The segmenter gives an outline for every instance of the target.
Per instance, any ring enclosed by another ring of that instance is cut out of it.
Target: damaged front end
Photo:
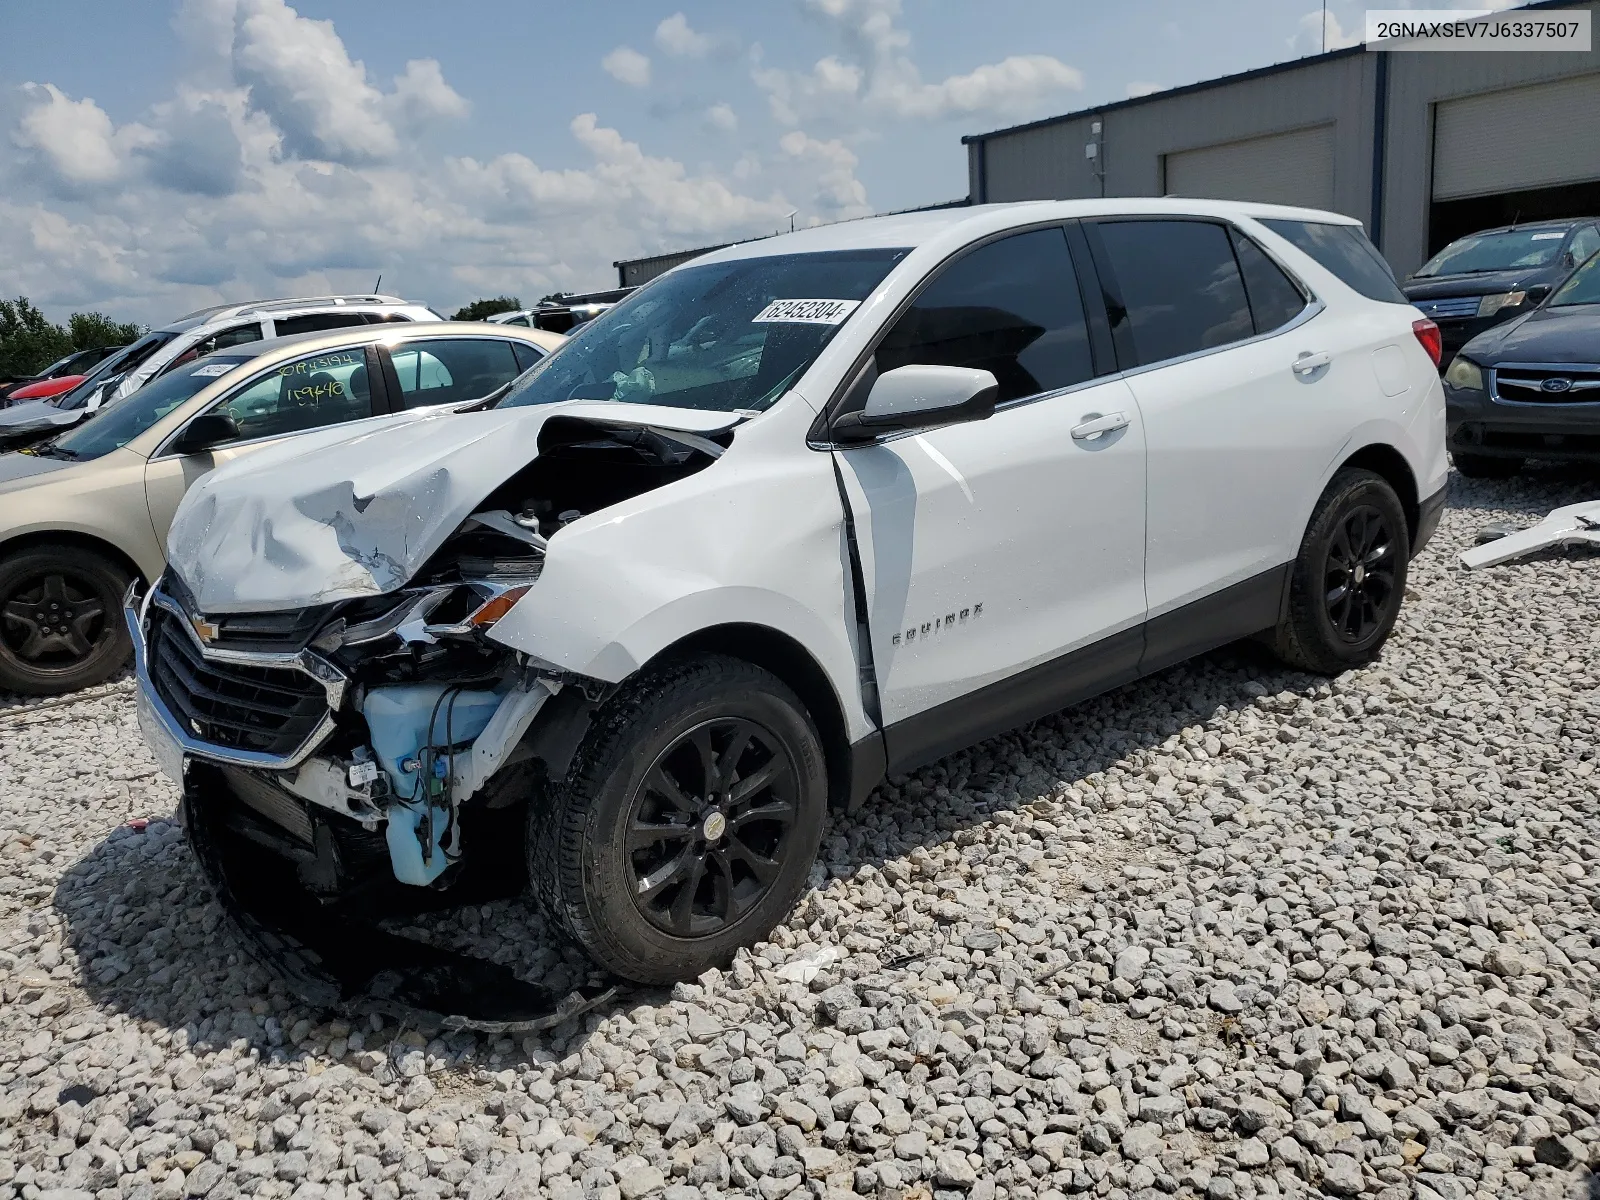
[[[164,770],[182,783],[188,831],[202,865],[244,931],[311,1003],[354,1002],[430,1013],[443,1023],[495,1030],[536,1028],[563,1020],[607,994],[598,986],[560,999],[487,961],[442,951],[383,931],[383,918],[519,894],[525,884],[528,807],[561,781],[590,711],[612,685],[561,670],[488,636],[539,579],[552,538],[583,515],[710,465],[723,445],[696,435],[600,426],[570,418],[543,423],[537,459],[494,486],[398,589],[275,611],[205,612],[180,571],[180,560],[141,598],[130,593],[127,619],[135,641],[141,727]]]

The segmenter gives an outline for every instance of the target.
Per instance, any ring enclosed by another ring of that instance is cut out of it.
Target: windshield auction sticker
[[[859,305],[859,301],[832,299],[779,299],[771,302],[752,318],[752,323],[795,323],[829,325],[838,325]]]

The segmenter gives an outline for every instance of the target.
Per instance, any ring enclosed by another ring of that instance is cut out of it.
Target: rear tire
[[[597,710],[563,783],[530,808],[528,845],[530,882],[547,913],[598,964],[617,975],[651,985],[692,978],[766,936],[792,909],[807,881],[821,838],[828,793],[821,737],[800,701],[780,679],[744,660],[709,655],[662,666],[633,681]]]
[[[1452,452],[1451,457],[1457,471],[1467,478],[1500,480],[1513,477],[1523,468],[1524,460],[1519,458],[1508,458]]]
[[[0,690],[50,697],[101,683],[128,663],[132,643],[122,616],[123,599],[130,580],[125,572],[102,556],[80,547],[41,544],[0,559]]]
[[[1400,502],[1390,483],[1372,471],[1354,469],[1338,472],[1318,501],[1292,569],[1288,615],[1272,633],[1268,642],[1279,659],[1289,666],[1330,676],[1376,660],[1396,621],[1405,591],[1409,551],[1409,528]]]

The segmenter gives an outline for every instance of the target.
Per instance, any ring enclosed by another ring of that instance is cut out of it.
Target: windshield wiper
[[[28,452],[38,456],[54,458],[69,461],[76,461],[80,458],[76,452],[47,441],[27,448]]]

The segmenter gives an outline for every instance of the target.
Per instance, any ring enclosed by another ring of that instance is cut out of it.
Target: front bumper
[[[163,606],[187,630],[193,630],[187,614],[155,585],[141,599],[136,581],[124,597],[124,617],[132,642],[138,694],[137,711],[142,734],[163,771],[181,783],[185,760],[192,757],[232,766],[281,771],[299,766],[332,734],[348,680],[334,665],[311,653],[274,654],[219,650],[206,646],[191,632],[196,647],[203,658],[220,664],[297,671],[314,678],[324,689],[328,708],[311,732],[288,753],[269,753],[221,745],[200,737],[174,713],[153,682],[147,633],[151,605]]]
[[[1462,389],[1445,384],[1447,415],[1447,443],[1449,450],[1489,457],[1590,461],[1600,460],[1600,403],[1546,403],[1536,404],[1496,402],[1487,391]]]

